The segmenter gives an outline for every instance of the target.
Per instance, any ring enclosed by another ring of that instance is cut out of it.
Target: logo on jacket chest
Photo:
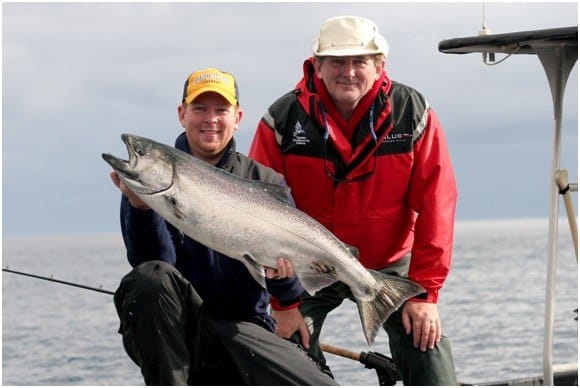
[[[301,122],[297,121],[294,127],[294,129],[292,133],[292,143],[296,145],[304,145],[310,142],[310,140],[306,135],[306,133],[302,127]]]
[[[409,140],[412,136],[411,134],[405,133],[390,133],[384,138],[383,143],[390,143],[405,142]]]

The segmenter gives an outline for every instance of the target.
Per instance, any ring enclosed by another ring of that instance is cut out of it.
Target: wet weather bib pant
[[[192,286],[173,266],[161,261],[148,261],[136,267],[123,278],[114,298],[115,305],[121,322],[119,331],[122,335],[124,347],[129,356],[140,368],[146,385],[336,385],[335,381],[321,371],[297,345],[281,338],[255,323],[240,321],[228,321],[214,318],[204,313],[202,300]]]
[[[440,342],[431,350],[424,352],[414,347],[412,335],[406,335],[402,322],[400,308],[390,316],[383,326],[388,335],[391,354],[403,378],[404,385],[420,386],[431,385],[441,385],[448,386],[457,385],[456,376],[452,357],[450,340],[443,335]],[[341,304],[344,299],[355,300],[348,286],[340,281],[319,291],[313,296],[304,293],[300,309],[309,328],[311,334],[309,354],[323,365],[327,365],[319,343],[319,339],[322,326],[327,315]],[[408,258],[403,258],[392,265],[380,271],[391,275],[406,276],[409,260]]]

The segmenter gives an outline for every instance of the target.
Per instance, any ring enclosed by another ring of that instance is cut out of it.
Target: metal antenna
[[[486,25],[485,4],[485,2],[482,2],[482,26],[478,33],[479,36],[487,35],[491,35],[491,31]],[[490,62],[494,62],[495,60],[495,53],[491,52],[489,53],[485,52],[482,52],[482,57],[484,64],[490,64]],[[488,60],[488,56],[489,58],[489,63]]]

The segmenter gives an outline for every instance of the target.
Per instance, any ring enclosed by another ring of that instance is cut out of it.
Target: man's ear
[[[236,113],[235,112],[236,118],[235,129],[237,130],[241,121],[243,117],[244,113],[242,109],[238,107]]]
[[[180,104],[177,108],[179,122],[181,123],[182,127],[185,127],[183,122],[186,111],[186,107],[188,107],[184,104]]]

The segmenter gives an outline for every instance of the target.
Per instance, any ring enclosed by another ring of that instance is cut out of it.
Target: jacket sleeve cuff
[[[289,278],[275,279],[266,279],[267,288],[271,296],[279,301],[282,301],[283,305],[287,305],[291,302],[294,302],[298,300],[304,290],[301,284],[296,275]]]
[[[411,301],[420,302],[433,303],[437,303],[438,297],[438,292],[436,291],[428,291],[426,292],[418,295],[414,297],[409,299]]]
[[[277,297],[272,297],[270,301],[271,306],[273,310],[278,311],[284,311],[293,309],[299,307],[299,306],[301,302],[301,298],[299,297],[293,300],[284,302],[280,301]]]

